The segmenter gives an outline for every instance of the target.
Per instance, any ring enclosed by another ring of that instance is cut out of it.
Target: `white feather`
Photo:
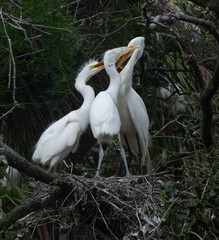
[[[98,61],[91,61],[84,65],[77,77],[75,82],[75,86],[77,90],[81,93],[84,98],[84,101],[81,107],[77,110],[71,112],[48,127],[41,136],[37,144],[34,152],[32,157],[33,161],[40,163],[44,165],[49,165],[49,168],[52,169],[59,162],[71,152],[75,152],[77,149],[79,143],[80,137],[87,127],[89,120],[89,113],[90,107],[94,99],[94,93],[93,89],[89,86],[85,84],[92,76],[101,70],[96,68],[91,69],[90,66],[96,64]]]
[[[126,136],[132,152],[137,155],[139,154],[139,150],[137,142],[136,134],[138,135],[141,151],[142,153],[141,162],[143,165],[147,156],[147,170],[150,171],[152,170],[152,165],[148,150],[149,138],[149,119],[146,107],[143,101],[136,91],[132,88],[132,84],[133,70],[136,63],[143,53],[144,47],[144,37],[138,37],[133,39],[129,42],[128,46],[139,46],[140,48],[136,49],[133,53],[130,59],[120,74],[121,78],[118,101],[117,105],[121,121],[120,139],[125,146],[127,146],[125,141],[124,136]]]
[[[103,154],[102,143],[107,142],[105,143],[110,143],[114,135],[118,134],[120,130],[120,120],[118,111],[116,106],[117,102],[118,95],[120,82],[120,76],[115,67],[115,63],[121,56],[130,52],[130,48],[123,47],[121,48],[117,48],[107,51],[104,56],[104,64],[106,71],[110,77],[110,84],[107,90],[99,93],[96,97],[92,104],[90,112],[90,121],[91,127],[94,137],[98,140],[100,147],[99,154],[99,158],[97,170],[95,177],[99,177],[100,168],[103,158]],[[126,166],[126,174],[129,175],[129,171],[127,167],[126,159],[124,157],[123,159]]]

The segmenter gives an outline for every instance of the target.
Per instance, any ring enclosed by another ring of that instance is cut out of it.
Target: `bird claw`
[[[95,175],[93,179],[98,180],[100,180],[104,178],[99,175]]]
[[[95,175],[94,178],[95,179],[101,179],[102,177],[100,175],[99,170],[97,170]]]

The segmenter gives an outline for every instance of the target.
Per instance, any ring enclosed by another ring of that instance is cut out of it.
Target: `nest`
[[[42,228],[45,236],[45,228],[48,235],[61,234],[69,239],[77,240],[82,239],[136,239],[141,235],[150,236],[150,239],[159,239],[158,235],[161,235],[156,231],[157,227],[161,222],[161,216],[160,207],[162,203],[160,197],[161,187],[157,179],[147,176],[114,177],[98,179],[93,179],[66,174],[61,177],[62,182],[70,183],[73,186],[72,190],[60,197],[52,204],[40,210],[35,211],[19,221],[27,229],[32,232],[32,239],[45,239],[42,237],[36,237],[37,234],[42,236]],[[33,180],[29,184],[33,190],[29,198],[29,202],[40,198],[42,202],[52,192],[59,188],[47,185]]]

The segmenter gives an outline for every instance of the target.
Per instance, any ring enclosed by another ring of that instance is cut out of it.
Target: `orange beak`
[[[136,49],[140,47],[127,47],[130,48],[130,51],[126,54],[121,57],[116,67],[117,70],[123,63],[123,61],[124,63],[126,59],[130,57],[130,53],[131,53]],[[104,68],[104,62],[103,60],[101,61],[96,64],[91,66],[90,69],[96,68],[100,69]]]
[[[98,63],[91,66],[90,65],[90,69],[97,68],[99,69],[104,68],[104,61],[103,60],[99,62]]]
[[[131,53],[136,49],[140,47],[127,47],[131,49],[129,52],[121,57],[116,67],[117,70],[126,60],[127,59],[131,56],[130,53]]]

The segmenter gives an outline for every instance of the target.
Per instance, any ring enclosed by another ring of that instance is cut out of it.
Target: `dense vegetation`
[[[101,59],[104,52],[108,49],[127,45],[130,40],[137,36],[145,37],[146,48],[143,56],[135,68],[133,86],[143,99],[147,108],[150,120],[150,132],[151,136],[150,153],[156,173],[162,173],[159,180],[162,190],[159,197],[163,202],[160,211],[166,215],[159,227],[163,230],[166,239],[216,239],[219,235],[218,201],[219,171],[218,167],[219,151],[218,145],[219,133],[218,117],[219,111],[218,91],[212,98],[213,108],[213,135],[216,143],[206,148],[201,131],[202,113],[199,97],[204,88],[211,80],[216,62],[214,58],[207,64],[201,64],[201,60],[205,60],[205,47],[212,44],[213,52],[217,52],[217,45],[212,43],[214,38],[204,27],[200,26],[196,52],[201,52],[202,59],[196,62],[203,77],[201,82],[194,67],[194,62],[188,52],[188,47],[179,35],[187,35],[187,31],[196,31],[178,27],[175,32],[162,26],[158,26],[155,30],[151,30],[142,25],[142,8],[144,1],[72,1],[66,0],[44,1],[23,0],[23,1],[6,1],[1,3],[0,10],[0,54],[1,58],[0,67],[0,132],[2,140],[20,154],[30,160],[34,146],[42,132],[47,126],[73,109],[77,109],[82,104],[82,98],[74,88],[74,80],[81,66],[91,58]],[[68,162],[74,161],[73,174],[86,174],[93,176],[97,163],[98,151],[89,129],[82,139],[80,147],[76,153],[68,157]],[[3,202],[2,209],[5,213],[10,212],[13,207],[23,201],[26,196],[27,182],[25,178],[18,187],[15,183],[10,191],[5,188],[0,190],[0,196]],[[192,16],[211,21],[218,27],[218,20],[214,13],[186,1],[178,1],[178,7],[185,13]],[[108,176],[115,174],[121,166],[117,140],[113,144],[108,150],[103,165],[103,175]],[[109,83],[106,75],[103,71],[90,81],[96,92],[106,88]],[[179,95],[184,96],[182,103],[186,108],[186,112],[173,114],[170,110],[172,99]],[[170,100],[163,99],[158,88],[162,87],[167,88],[169,84],[173,86],[178,86],[180,90],[175,89]],[[1,232],[3,238],[14,239],[13,231]],[[135,175],[137,161],[132,161],[131,172]],[[152,15],[158,14],[152,9],[148,12]],[[2,178],[6,167],[0,169]],[[139,239],[146,239],[141,236],[139,232]],[[200,39],[204,43],[200,46]],[[14,226],[16,234],[18,229]]]

